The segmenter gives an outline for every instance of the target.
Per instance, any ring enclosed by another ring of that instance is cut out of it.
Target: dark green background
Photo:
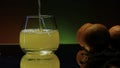
[[[96,23],[100,23],[105,25],[108,29],[112,26],[118,24],[119,24],[120,20],[120,16],[119,18],[120,12],[119,1],[117,0],[81,0],[41,0],[41,14],[46,15],[53,15],[55,16],[58,27],[60,34],[60,44],[77,44],[76,37],[76,33],[79,27],[85,23],[87,22]],[[1,0],[0,3],[0,22],[0,30],[1,34],[0,43],[18,43],[19,41],[19,32],[20,26],[25,20],[25,16],[30,15],[37,15],[38,13],[38,1],[36,0]]]

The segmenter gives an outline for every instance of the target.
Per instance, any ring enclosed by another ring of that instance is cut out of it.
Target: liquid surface
[[[20,45],[22,49],[27,50],[37,50],[35,51],[39,50],[37,51],[42,50],[56,50],[58,48],[59,44],[59,34],[57,30],[51,30],[43,29],[45,30],[33,29],[25,29],[27,30],[22,30],[20,33]]]

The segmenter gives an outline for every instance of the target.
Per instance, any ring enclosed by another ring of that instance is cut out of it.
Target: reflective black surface
[[[0,68],[20,68],[20,61],[22,57],[24,54],[20,48],[19,45],[0,45]],[[81,47],[77,44],[60,44],[59,48],[58,49],[55,53],[58,57],[60,62],[60,68],[79,68],[79,67],[76,61],[76,55],[80,48]]]

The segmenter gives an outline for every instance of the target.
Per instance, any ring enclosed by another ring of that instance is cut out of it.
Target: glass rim
[[[46,18],[55,17],[52,15],[40,15],[41,16],[39,17],[39,15],[28,15],[30,16],[26,16],[26,18],[42,18]]]

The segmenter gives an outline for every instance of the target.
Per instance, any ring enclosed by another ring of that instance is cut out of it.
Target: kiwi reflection
[[[21,60],[20,64],[20,68],[60,68],[60,63],[58,57],[53,53],[45,55],[43,54],[44,55],[36,54],[30,54],[28,53],[24,55]]]

